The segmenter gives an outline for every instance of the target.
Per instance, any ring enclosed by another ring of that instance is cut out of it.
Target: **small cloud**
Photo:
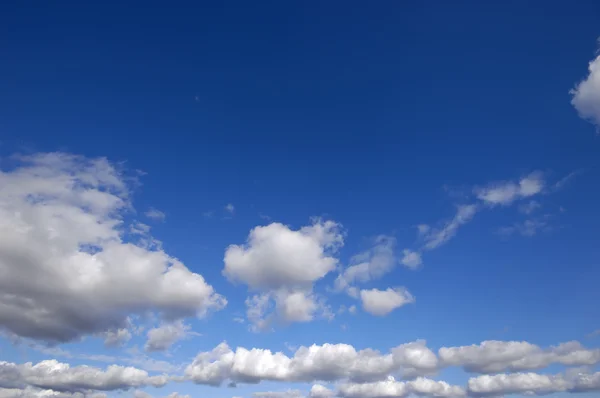
[[[259,218],[260,218],[266,221],[271,221],[272,219],[273,218],[269,216],[262,213],[259,213]]]
[[[214,215],[214,211],[205,211],[207,212],[203,212],[202,215],[205,218],[212,218]]]
[[[355,313],[356,315],[357,309],[356,305],[353,305],[349,307],[348,311],[349,313],[354,315]]]
[[[401,263],[408,268],[412,269],[416,269],[417,268],[422,264],[422,260],[421,255],[419,252],[408,250],[410,249],[404,249],[403,252],[403,258],[401,259]]]
[[[571,103],[577,111],[581,118],[588,121],[596,126],[597,132],[600,132],[599,127],[600,129],[600,55],[589,63],[588,68],[588,76],[578,84],[569,92],[572,96]]]
[[[555,183],[553,187],[555,191],[559,190],[565,187],[570,181],[583,172],[583,170],[579,170],[570,173]]]
[[[418,236],[420,236],[420,237],[425,235],[429,232],[430,228],[430,226],[426,224],[420,224],[416,226],[418,232]]]
[[[229,203],[224,207],[225,211],[231,214],[233,214],[235,210],[235,208],[233,204]]]
[[[600,337],[600,329],[596,330],[592,332],[587,335],[588,338],[593,338]]]
[[[241,317],[234,317],[233,319],[233,323],[234,322],[241,324],[245,323],[245,319]]]
[[[521,223],[516,223],[511,226],[502,227],[498,229],[498,233],[503,236],[507,237],[514,234],[519,234],[526,237],[530,237],[535,236],[538,232],[543,231],[545,232],[550,231],[550,227],[545,219],[528,219]]]
[[[164,221],[166,217],[165,213],[155,208],[149,208],[149,210],[145,212],[145,216],[153,220],[158,221]]]

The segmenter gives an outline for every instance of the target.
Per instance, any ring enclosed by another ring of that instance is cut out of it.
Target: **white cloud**
[[[544,189],[545,183],[541,172],[534,172],[522,178],[517,182],[507,181],[492,183],[485,187],[477,187],[474,191],[478,199],[491,206],[498,205],[508,205],[519,199],[531,197],[540,193]]]
[[[403,256],[401,260],[401,263],[405,266],[411,269],[415,269],[419,267],[422,263],[421,253],[413,251],[408,249],[404,249],[403,252]]]
[[[154,208],[151,208],[145,212],[145,216],[156,221],[164,221],[166,217],[165,213],[159,210]]]
[[[445,366],[463,366],[468,372],[487,373],[506,371],[518,371],[540,369],[555,363],[571,366],[577,366],[592,365],[600,363],[600,349],[587,349],[578,342],[574,341],[564,343],[545,349],[528,342],[510,341],[485,341],[477,345],[454,347],[442,347],[439,351],[439,357]]]
[[[230,281],[243,283],[256,290],[264,289],[271,290],[296,286],[301,287],[309,286],[315,281],[322,278],[336,267],[338,260],[331,255],[343,244],[343,237],[341,233],[339,224],[332,221],[316,220],[313,224],[294,231],[281,223],[272,223],[266,226],[258,226],[251,230],[246,245],[230,245],[226,250],[224,259],[225,265],[223,273]]]
[[[226,205],[224,209],[225,209],[225,211],[231,214],[233,214],[235,212],[235,208],[233,204],[230,203]]]
[[[365,311],[373,315],[379,316],[383,316],[388,314],[394,310],[415,301],[414,297],[404,288],[389,288],[385,290],[372,289],[360,291],[360,297],[362,302],[362,306]]]
[[[589,75],[575,87],[570,93],[572,97],[571,103],[575,108],[580,116],[585,119],[596,125],[596,127],[600,127],[600,55],[589,63]]]
[[[311,387],[309,394],[309,398],[332,398],[336,395],[335,392],[322,385],[318,384],[316,384]]]
[[[501,227],[498,231],[500,235],[509,236],[517,233],[523,236],[530,237],[536,235],[540,231],[547,231],[551,229],[546,220],[542,218],[538,219],[529,219],[522,222],[517,222],[510,226]]]
[[[126,327],[128,315],[155,312],[169,319],[179,319],[185,316],[201,316],[208,311],[221,309],[227,303],[199,274],[191,272],[185,265],[159,248],[129,240],[123,227],[123,213],[132,208],[126,180],[107,159],[92,159],[61,153],[51,153],[15,158],[20,166],[0,173],[0,275],[0,326],[19,336],[57,342],[69,341],[88,334],[97,334]]]
[[[297,322],[307,322],[318,316],[328,317],[331,312],[322,299],[312,292],[313,283],[335,269],[338,262],[334,255],[344,242],[339,223],[314,219],[312,225],[293,230],[283,224],[277,223],[256,227],[250,231],[247,243],[243,245],[230,245],[226,250],[224,259],[225,267],[222,273],[232,282],[240,282],[246,284],[251,290],[261,292],[246,300],[247,314],[252,330],[268,330],[276,320],[284,323]]]
[[[160,387],[165,385],[170,379],[166,376],[149,376],[147,372],[131,367],[125,367],[114,365],[109,366],[106,370],[88,366],[78,366],[72,367],[68,364],[59,362],[55,360],[47,360],[34,364],[30,363],[20,364],[5,362],[0,362],[0,373],[3,386],[9,388],[21,388],[21,386],[29,386],[44,389],[65,392],[112,391],[148,386]]]
[[[17,388],[0,388],[0,398],[46,398],[50,397],[55,398],[107,398],[107,395],[103,393],[91,393],[69,392],[63,392],[46,389],[41,389],[33,387]]]
[[[381,235],[376,238],[373,247],[368,250],[354,256],[350,259],[350,265],[335,279],[335,289],[338,291],[347,290],[352,296],[353,294],[351,289],[354,284],[367,282],[378,279],[392,270],[395,265],[397,260],[394,252],[396,244],[396,239],[389,236]]]
[[[167,350],[176,342],[192,334],[197,334],[190,331],[190,326],[185,324],[182,320],[178,320],[178,321],[162,324],[158,327],[150,329],[147,333],[147,341],[144,348],[147,352],[163,351]]]
[[[424,236],[425,243],[424,248],[428,250],[433,250],[445,243],[455,236],[460,226],[465,224],[472,219],[477,211],[477,206],[473,204],[469,205],[462,205],[457,207],[457,212],[454,218],[446,223],[441,229],[432,229],[427,233]]]
[[[338,396],[345,398],[402,398],[414,394],[420,396],[443,398],[462,397],[466,395],[465,390],[458,386],[454,386],[442,381],[435,381],[430,379],[422,378],[407,382],[396,381],[394,377],[390,376],[386,380],[369,383],[359,384],[343,384],[339,387]]]
[[[154,398],[154,396],[146,392],[140,390],[136,390],[133,395],[134,398]],[[164,397],[167,398],[191,398],[191,396],[186,394],[187,395],[183,395],[176,392],[174,392]]]

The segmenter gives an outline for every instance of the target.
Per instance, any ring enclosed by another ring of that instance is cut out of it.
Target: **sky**
[[[423,1],[236,2],[3,2],[0,11],[0,397],[400,398],[404,397],[469,398],[542,395],[589,398],[600,395],[600,210],[600,3],[593,1]]]

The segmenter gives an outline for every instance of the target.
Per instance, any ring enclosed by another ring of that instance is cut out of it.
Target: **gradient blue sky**
[[[102,340],[92,337],[47,348],[44,341],[9,336],[0,341],[0,360],[18,363],[54,358],[73,365],[85,364],[102,368],[112,363],[85,358],[81,355],[110,355],[114,362],[144,368],[152,358],[180,366],[225,340],[232,346],[255,347],[293,354],[289,347],[337,342],[381,350],[423,338],[431,348],[477,344],[484,340],[527,341],[545,348],[575,339],[589,348],[600,348],[600,336],[589,336],[600,327],[600,239],[600,142],[594,124],[579,117],[569,91],[588,76],[588,63],[595,59],[600,28],[600,3],[556,1],[254,2],[38,2],[20,1],[0,5],[0,153],[4,161],[16,153],[64,152],[91,158],[105,157],[131,175],[143,170],[132,190],[135,212],[127,212],[125,220],[147,223],[165,251],[205,278],[229,303],[204,319],[184,319],[196,334],[178,342],[166,352],[144,353],[145,332],[135,335],[121,348],[104,348]],[[416,300],[380,317],[362,310],[360,301],[333,289],[337,269],[314,283],[314,291],[324,297],[335,317],[276,326],[274,331],[257,333],[232,319],[246,317],[247,285],[231,283],[223,274],[225,249],[231,244],[243,244],[254,227],[279,221],[294,230],[310,224],[313,216],[338,222],[344,234],[344,245],[336,255],[341,271],[351,263],[351,257],[372,247],[375,236],[395,237],[397,265],[386,276],[359,286],[367,289],[404,286]],[[418,224],[440,228],[455,217],[458,205],[477,204],[478,212],[444,245],[422,252],[422,264],[414,271],[399,264],[403,249],[419,250]],[[175,391],[195,397],[250,397],[254,391],[308,390],[311,384],[273,382],[217,388],[184,382],[145,390],[157,397]],[[519,181],[537,171],[544,188],[535,194],[495,207],[478,198],[475,189]],[[470,375],[451,367],[433,377],[463,386]],[[152,207],[164,213],[164,220],[150,219],[143,214]],[[340,306],[358,306],[357,314],[338,313]],[[523,207],[533,200],[540,205],[528,215]],[[538,373],[557,373],[564,368],[554,365]],[[132,390],[108,396],[131,396]]]

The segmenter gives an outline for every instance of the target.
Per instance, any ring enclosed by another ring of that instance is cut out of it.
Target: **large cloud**
[[[575,89],[571,90],[572,98],[571,102],[581,117],[600,127],[600,56],[599,56],[589,63],[589,75],[575,87]]]
[[[539,369],[546,367],[554,363],[558,363],[569,366],[580,366],[593,365],[600,362],[600,349],[587,349],[578,342],[574,341],[561,344],[547,349],[543,349],[536,345],[527,342],[509,341],[485,341],[478,345],[443,348],[439,349],[439,356],[444,366],[463,366],[467,371],[481,373],[489,373],[505,371],[517,371]]]
[[[137,368],[112,365],[105,370],[87,366],[78,366],[72,367],[68,364],[59,362],[55,360],[47,360],[34,364],[30,363],[18,364],[7,362],[0,362],[0,388],[24,389],[30,387],[61,392],[74,393],[86,393],[92,391],[103,391],[126,390],[137,387],[149,386],[160,387],[165,385],[170,379],[166,376],[151,376],[146,372]]]
[[[245,245],[231,245],[225,251],[223,273],[230,282],[246,284],[251,291],[260,292],[246,300],[248,318],[252,324],[254,330],[268,329],[274,321],[280,320],[284,322],[306,322],[312,320],[319,311],[326,316],[328,310],[321,299],[311,291],[314,283],[336,268],[338,261],[334,254],[343,244],[343,236],[340,225],[332,221],[314,219],[312,225],[293,230],[287,226],[277,223],[256,227],[251,230]],[[276,311],[272,312],[274,306]]]
[[[413,394],[420,396],[445,398],[458,397],[463,397],[466,395],[464,390],[460,387],[451,385],[445,382],[422,378],[407,382],[396,381],[391,375],[387,380],[361,384],[343,384],[339,387],[338,396],[345,398],[401,398]]]
[[[199,274],[191,272],[183,263],[166,253],[147,234],[138,244],[127,240],[122,215],[132,207],[126,181],[112,164],[105,159],[92,159],[61,153],[51,153],[15,158],[16,166],[0,174],[0,326],[17,335],[49,341],[65,342],[89,334],[118,330],[127,324],[127,315],[156,312],[169,319],[202,314],[222,308],[226,302]]]

